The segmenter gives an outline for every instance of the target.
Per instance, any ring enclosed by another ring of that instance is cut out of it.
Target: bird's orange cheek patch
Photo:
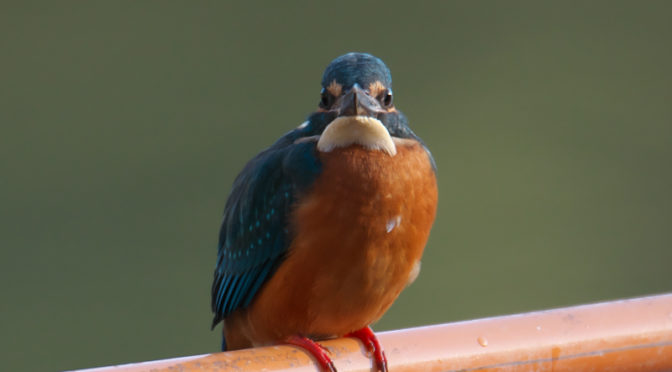
[[[327,91],[335,97],[339,97],[341,95],[342,91],[342,85],[336,82],[336,80],[333,80],[327,88],[326,87]]]
[[[369,93],[371,97],[378,97],[383,93],[384,93],[387,88],[379,81],[375,81],[369,85]]]

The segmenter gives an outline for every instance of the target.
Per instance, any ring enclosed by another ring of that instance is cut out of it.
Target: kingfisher
[[[386,356],[370,325],[379,319],[393,303],[403,289],[415,280],[420,270],[420,262],[435,216],[438,198],[435,163],[426,145],[409,127],[407,119],[394,105],[390,70],[381,59],[366,53],[348,53],[333,60],[324,71],[318,108],[306,120],[249,161],[235,180],[226,204],[219,236],[218,253],[211,293],[212,329],[223,320],[222,351],[287,343],[300,347],[310,353],[323,371],[336,371],[328,350],[317,341],[339,337],[353,337],[362,341],[373,360],[373,369],[387,371]]]

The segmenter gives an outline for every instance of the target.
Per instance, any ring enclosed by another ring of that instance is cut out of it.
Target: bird
[[[370,325],[378,320],[419,273],[421,260],[436,214],[438,195],[435,162],[427,146],[410,128],[406,116],[394,106],[391,72],[381,59],[367,53],[352,52],[339,56],[329,63],[322,76],[319,104],[306,120],[249,161],[235,179],[226,203],[219,238],[217,259],[211,291],[212,329],[222,320],[222,351],[281,344],[297,345],[312,355],[322,371],[337,371],[328,351],[318,341],[340,337],[352,337],[362,340],[375,370],[388,371],[387,357]]]

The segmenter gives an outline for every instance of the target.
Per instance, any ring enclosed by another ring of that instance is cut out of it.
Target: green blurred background
[[[125,1],[27,2],[0,5],[0,229],[2,290],[0,354],[4,370],[49,370],[79,368],[211,352],[219,349],[219,331],[210,331],[209,293],[221,213],[233,179],[247,159],[302,122],[318,103],[321,73],[330,60],[347,51],[368,51],[384,59],[393,72],[396,103],[434,153],[439,169],[440,201],[439,212],[418,281],[406,291],[374,329],[384,330],[672,291],[672,30],[670,2],[443,2],[438,4],[397,2],[332,2],[329,6],[312,2],[232,5],[222,2]]]

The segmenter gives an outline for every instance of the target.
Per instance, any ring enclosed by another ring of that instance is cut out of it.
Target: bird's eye
[[[386,108],[387,108],[391,107],[393,100],[392,90],[386,90],[385,93],[383,93],[381,100],[382,105]]]
[[[325,109],[330,107],[332,103],[332,98],[331,94],[324,89],[321,92],[320,107],[325,108]]]

